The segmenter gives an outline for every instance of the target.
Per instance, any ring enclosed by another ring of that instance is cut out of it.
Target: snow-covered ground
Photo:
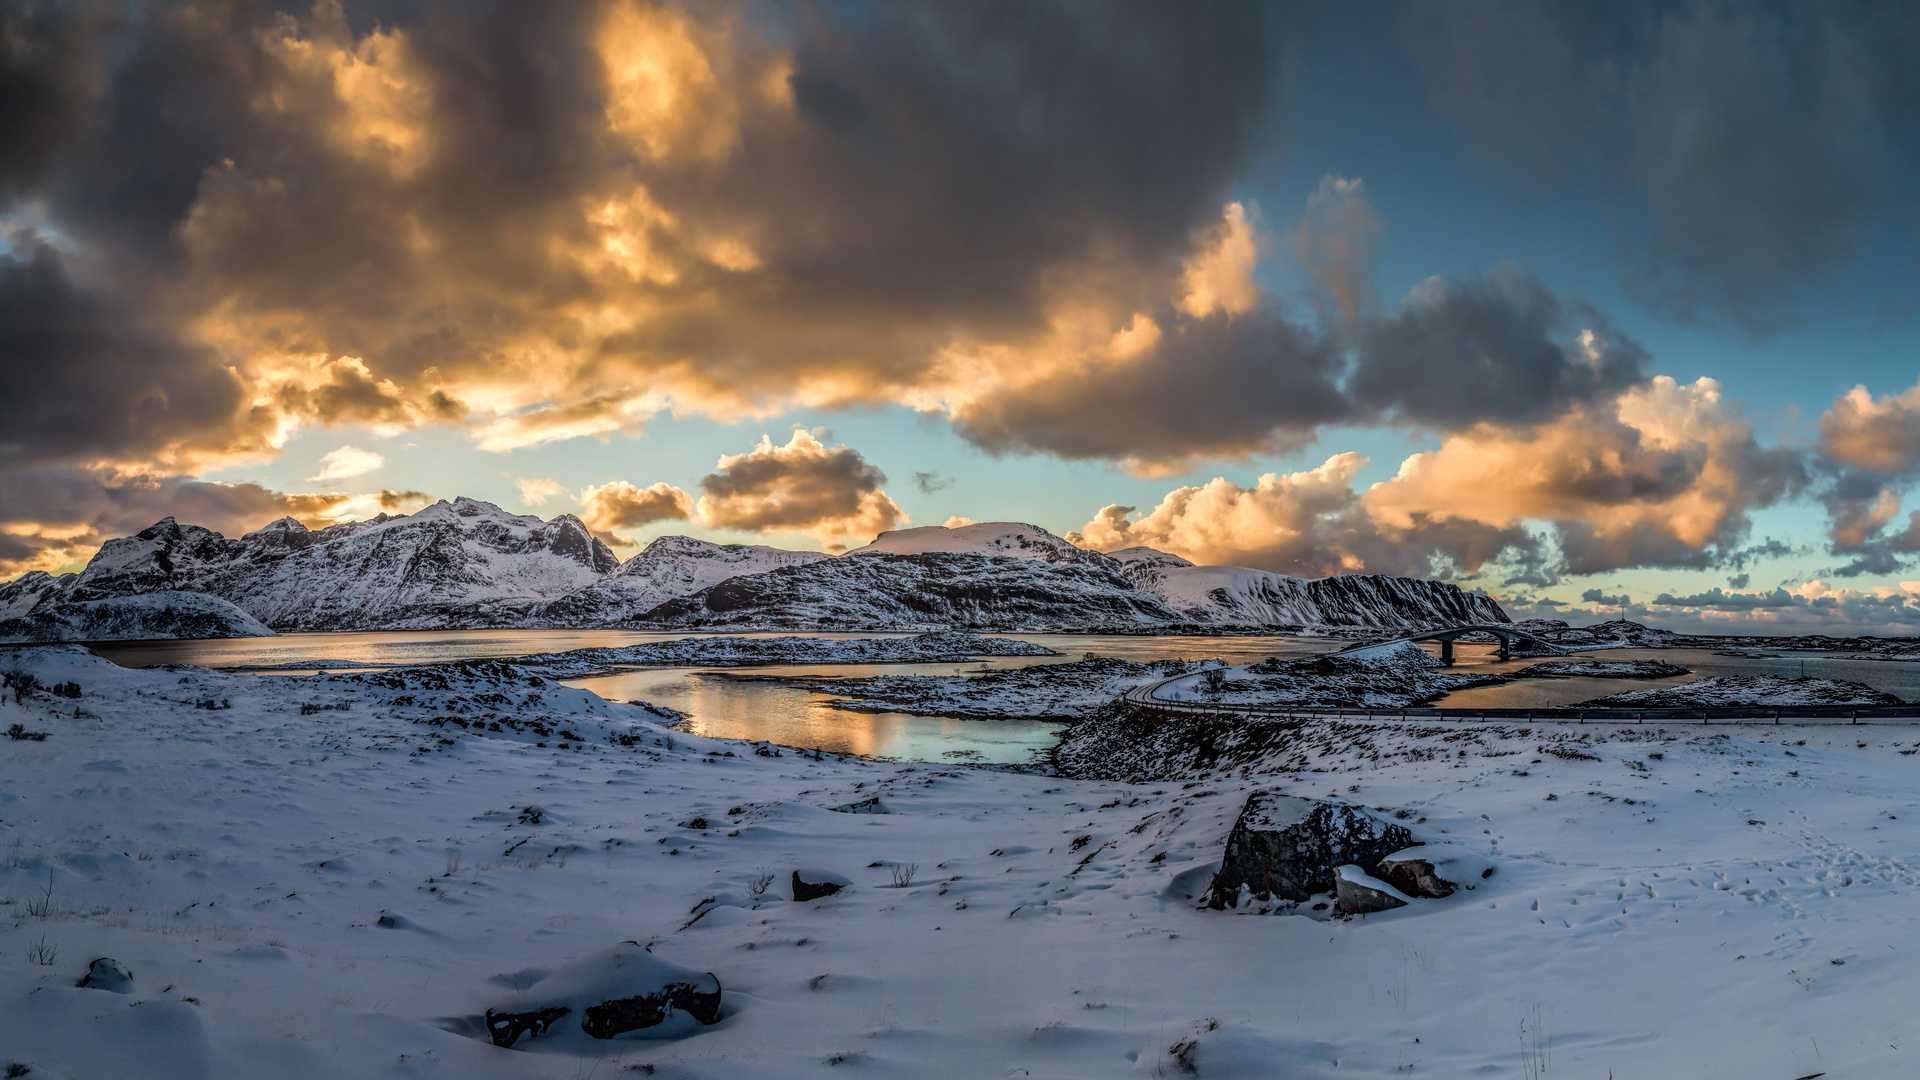
[[[693,738],[660,727],[648,712],[485,666],[296,679],[112,667],[74,648],[0,650],[0,669],[78,685],[80,697],[35,692],[0,716],[48,738],[0,744],[0,1054],[38,1077],[390,1077],[1197,1076],[1865,1078],[1915,1074],[1920,814],[1920,727],[1773,727],[1738,730],[1277,724],[1265,750],[1237,755],[1163,725],[1111,742],[1112,753],[1062,756],[1081,776],[843,760]],[[1418,833],[1466,846],[1498,867],[1475,890],[1345,922],[1195,909],[1240,805],[1256,786],[1401,810]],[[721,1021],[674,1040],[536,1039],[506,1051],[480,1036],[475,1017],[551,970],[632,941],[724,985]],[[781,898],[801,867],[818,867],[852,881],[841,894],[801,904]],[[74,985],[99,956],[132,971],[127,993]],[[877,796],[882,814],[833,811]]]
[[[1803,677],[1793,678],[1769,676],[1721,676],[1700,679],[1683,685],[1629,691],[1592,700],[1583,704],[1599,707],[1695,707],[1759,705],[1766,706],[1790,706],[1836,704],[1886,705],[1903,703],[1899,697],[1853,681]]]
[[[789,678],[780,681],[832,695],[831,706],[858,711],[880,711],[974,719],[1078,719],[1142,684],[1195,669],[1197,664],[1179,659],[1140,663],[1115,658],[1099,657],[1064,663],[987,671],[963,676],[891,675],[856,678]]]

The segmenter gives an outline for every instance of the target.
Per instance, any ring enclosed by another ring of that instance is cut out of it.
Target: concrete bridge
[[[1454,661],[1453,643],[1458,638],[1468,634],[1479,633],[1491,634],[1499,638],[1499,659],[1509,660],[1514,642],[1525,642],[1550,655],[1567,655],[1570,650],[1526,632],[1501,624],[1476,624],[1425,631],[1392,639],[1353,646],[1340,650],[1333,655],[1351,654],[1406,642],[1439,641],[1441,648],[1440,658],[1443,664],[1451,665]]]

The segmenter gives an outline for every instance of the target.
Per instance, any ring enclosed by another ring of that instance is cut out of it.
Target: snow
[[[783,678],[783,682],[834,696],[826,704],[841,709],[977,719],[1080,719],[1130,690],[1161,678],[1194,670],[1195,664],[1177,659],[1140,663],[1115,658],[1102,657],[1062,663],[989,670],[977,674],[957,676],[889,675],[853,678],[813,677]]]
[[[1059,655],[1052,649],[1021,640],[937,630],[908,637],[836,639],[796,637],[701,637],[617,647],[591,648],[513,657],[509,662],[521,670],[557,678],[576,678],[622,668],[642,666],[739,666],[785,664],[846,664],[962,662],[983,657]],[[304,662],[304,668],[327,667],[334,665]]]
[[[1731,729],[1286,723],[1207,727],[1205,718],[1083,725],[1072,775],[837,759],[690,737],[661,727],[643,710],[468,664],[436,684],[403,671],[312,679],[115,668],[72,646],[0,650],[0,668],[82,685],[83,697],[0,702],[0,721],[52,732],[47,742],[0,742],[0,1061],[49,1077],[796,1077],[1158,1076],[1519,1076],[1537,1038],[1556,1076],[1893,1077],[1913,1074],[1920,881],[1920,730],[1907,726]],[[1501,867],[1473,890],[1347,921],[1197,910],[1194,901],[1249,790],[1269,789],[1407,811],[1422,830]],[[719,978],[725,1016],[680,1038],[493,1046],[473,1025],[518,988],[629,942],[664,962]],[[762,886],[801,866],[826,868],[852,882],[836,896],[797,904]],[[458,727],[450,719],[545,715],[581,741]],[[75,985],[95,958],[114,957],[133,975],[128,995]],[[839,814],[828,808],[879,796],[889,814]]]
[[[274,631],[244,611],[216,597],[191,592],[164,590],[136,595],[52,606],[18,618],[0,621],[0,642],[143,640],[166,638],[220,638],[276,636]]]
[[[1768,676],[1718,676],[1670,687],[1660,687],[1624,692],[1580,703],[1592,707],[1699,707],[1756,705],[1777,706],[1838,704],[1902,704],[1901,699],[1858,682],[1807,677],[1787,678]]]
[[[638,617],[670,599],[691,595],[733,577],[762,573],[782,567],[803,565],[829,557],[819,552],[785,550],[762,545],[718,544],[683,536],[666,536],[657,539],[618,568],[612,575],[554,601],[541,612],[543,620],[558,625],[609,625]]]
[[[1124,574],[1139,588],[1161,598],[1182,617],[1195,623],[1244,627],[1301,627],[1346,626],[1393,628],[1507,622],[1507,616],[1492,598],[1437,581],[1356,574],[1309,580],[1251,568],[1228,566],[1198,566],[1149,549],[1135,548],[1124,562]]]
[[[1110,567],[1116,566],[1111,557],[1079,547],[1037,526],[1016,522],[984,522],[959,527],[929,526],[882,532],[869,544],[849,552],[848,555],[953,553],[1029,559],[1051,563],[1089,563]]]

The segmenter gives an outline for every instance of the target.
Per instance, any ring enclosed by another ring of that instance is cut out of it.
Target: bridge
[[[1499,660],[1510,660],[1513,643],[1526,642],[1547,655],[1567,655],[1570,650],[1529,633],[1501,624],[1475,624],[1424,631],[1387,640],[1355,645],[1338,651],[1332,655],[1349,655],[1403,643],[1417,643],[1425,641],[1439,641],[1441,649],[1440,659],[1443,664],[1450,665],[1454,662],[1453,642],[1464,635],[1479,633],[1490,634],[1499,639]]]

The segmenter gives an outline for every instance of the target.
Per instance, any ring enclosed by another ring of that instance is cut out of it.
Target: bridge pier
[[[1454,662],[1454,642],[1452,638],[1441,638],[1440,643],[1441,654],[1440,658],[1443,665],[1451,666]]]
[[[1511,660],[1511,640],[1507,637],[1502,635],[1498,637],[1499,643],[1499,659],[1503,661]]]

